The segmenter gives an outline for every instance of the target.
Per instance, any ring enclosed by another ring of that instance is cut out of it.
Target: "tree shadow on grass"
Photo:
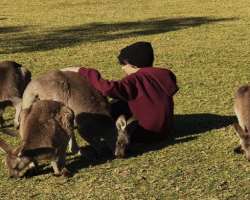
[[[7,34],[21,32],[25,30],[27,30],[25,29],[29,27],[27,26],[9,26],[1,27],[0,25],[0,37],[4,34],[5,34],[9,33]],[[0,43],[1,47],[3,42],[4,43],[5,42],[0,40],[1,41]]]
[[[68,47],[77,45],[82,43],[91,42],[97,42],[108,41],[126,38],[133,37],[157,34],[180,30],[183,29],[200,26],[206,24],[210,24],[230,21],[237,20],[237,18],[223,18],[201,17],[185,17],[181,18],[160,18],[150,19],[143,21],[139,21],[115,23],[103,23],[99,22],[80,25],[51,30],[35,34],[27,33],[12,34],[8,37],[0,38],[0,48],[4,49],[0,53],[9,54],[7,53],[25,52],[44,51],[48,50]],[[12,28],[7,26],[5,32],[15,30],[16,26]]]

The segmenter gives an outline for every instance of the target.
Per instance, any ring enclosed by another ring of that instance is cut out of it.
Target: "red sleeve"
[[[79,69],[79,73],[82,77],[83,75],[93,87],[102,93],[103,96],[109,96],[114,98],[118,98],[122,100],[127,101],[133,99],[137,95],[137,91],[135,86],[131,81],[131,80],[125,78],[120,81],[111,81],[103,79],[98,71],[94,69],[86,68],[81,68]]]

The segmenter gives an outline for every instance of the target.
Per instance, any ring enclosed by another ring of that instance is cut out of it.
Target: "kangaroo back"
[[[66,144],[68,142],[70,135],[68,135],[63,126],[61,118],[65,117],[61,115],[61,110],[64,108],[62,103],[57,102],[53,101],[49,101],[43,100],[45,101],[38,101],[34,103],[31,107],[22,111],[21,118],[20,131],[20,135],[22,139],[26,144],[26,149],[49,148],[57,148],[60,144],[66,140]],[[72,114],[72,120],[73,118],[73,112]],[[59,141],[58,145],[56,141]],[[73,128],[73,121],[72,126]]]
[[[116,131],[113,120],[110,115],[109,104],[106,98],[105,98],[95,89],[90,85],[86,79],[75,72],[64,71],[60,71],[51,71],[31,81],[27,87],[24,93],[23,98],[23,103],[22,108],[25,109],[30,107],[36,98],[42,100],[51,100],[61,102],[68,107],[74,112],[75,118],[75,123],[78,129],[80,134],[86,141],[97,149],[101,149],[102,146],[107,146],[113,151],[115,145],[116,135]]]
[[[23,100],[23,109],[27,108],[34,102],[34,98],[38,98],[42,100],[52,100],[64,103],[74,111],[75,115],[77,115],[83,112],[86,113],[98,113],[100,114],[109,115],[108,103],[104,97],[98,92],[83,78],[77,73],[71,72],[51,71],[42,75],[36,79],[32,80],[26,89],[24,93]]]

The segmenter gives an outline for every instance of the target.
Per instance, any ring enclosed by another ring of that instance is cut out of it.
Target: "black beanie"
[[[121,50],[119,55],[118,58],[119,61],[121,65],[125,65],[127,61],[130,64],[140,68],[141,67],[150,67],[153,65],[154,59],[154,54],[153,49],[150,42],[137,42],[133,44],[126,47]]]

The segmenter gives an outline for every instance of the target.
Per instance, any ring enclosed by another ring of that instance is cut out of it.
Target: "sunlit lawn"
[[[176,125],[175,140],[167,145],[166,143],[143,149],[139,147],[134,149],[134,156],[126,159],[104,160],[92,162],[83,158],[73,157],[68,158],[68,167],[74,171],[74,176],[68,179],[53,177],[49,166],[44,167],[44,173],[34,177],[17,180],[7,179],[7,171],[1,162],[0,167],[0,199],[153,199],[181,199],[185,200],[194,199],[233,199],[237,200],[250,199],[250,165],[243,156],[234,154],[232,149],[237,146],[238,140],[231,125],[235,119],[232,107],[233,103],[233,94],[237,87],[250,81],[250,5],[248,0],[215,0],[211,1],[199,0],[153,0],[128,0],[124,1],[112,0],[101,1],[95,0],[32,0],[0,0],[0,60],[14,60],[30,69],[35,77],[40,74],[53,69],[77,65],[90,66],[100,70],[105,78],[118,79],[123,75],[116,58],[121,48],[136,41],[151,41],[155,51],[155,65],[170,68],[177,76],[180,89],[175,98]],[[17,143],[16,139],[1,135],[13,144]],[[13,116],[8,112],[5,117]],[[5,155],[1,154],[1,160]]]

